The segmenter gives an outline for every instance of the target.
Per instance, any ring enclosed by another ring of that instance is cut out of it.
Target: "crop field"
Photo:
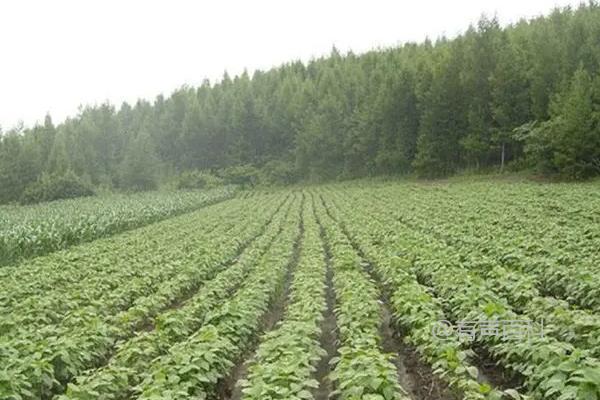
[[[134,228],[182,213],[192,211],[206,205],[233,197],[233,189],[228,187],[199,192],[155,193],[151,192],[125,196],[116,194],[97,198],[93,197],[74,200],[67,200],[32,206],[0,206],[0,265],[17,261],[24,258],[45,254],[75,244],[89,241],[105,236]]]
[[[101,207],[79,199],[60,211],[0,208],[2,259],[21,260],[0,268],[0,400],[247,399],[345,399],[385,400],[458,399],[600,399],[600,186],[596,184],[542,184],[527,182],[469,180],[433,183],[370,181],[233,193],[230,189],[204,193],[202,198],[186,199],[174,205],[165,198],[124,207],[122,198]],[[6,254],[8,232],[16,232],[27,244],[48,237],[43,251],[21,245],[18,256]],[[24,221],[13,215],[32,215],[29,221],[45,221],[52,214],[52,225]],[[74,239],[82,229],[91,232],[83,242]],[[95,216],[94,208],[107,211]]]

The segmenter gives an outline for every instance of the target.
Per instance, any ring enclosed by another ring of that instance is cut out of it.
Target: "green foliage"
[[[127,145],[124,156],[119,169],[119,186],[124,189],[136,191],[151,190],[156,189],[158,185],[158,177],[159,161],[155,154],[154,145],[151,138],[144,133],[142,133]]]
[[[366,398],[389,400],[403,400],[409,398],[398,383],[396,366],[391,362],[391,355],[383,352],[380,347],[380,337],[379,328],[382,322],[378,290],[362,268],[364,262],[353,248],[349,239],[329,216],[321,203],[318,208],[318,218],[323,227],[331,256],[331,261],[333,268],[333,286],[336,298],[335,312],[340,344],[337,350],[339,356],[330,360],[334,368],[329,377],[336,387],[331,396],[347,400]]]
[[[350,234],[374,267],[392,296],[394,316],[408,341],[436,368],[435,372],[463,392],[466,398],[521,398],[514,389],[501,393],[477,381],[478,371],[472,364],[473,353],[467,349],[472,346],[484,347],[497,362],[524,380],[528,398],[541,399],[575,399],[600,396],[597,335],[600,331],[598,292],[599,282],[592,259],[597,251],[596,235],[592,234],[594,222],[588,219],[597,205],[593,198],[598,189],[592,185],[562,185],[553,187],[530,184],[472,182],[434,187],[414,187],[401,189],[395,185],[378,185],[376,201],[364,195],[364,188],[329,192],[330,212],[343,222]],[[503,321],[530,320],[532,330],[529,337],[506,337],[502,335],[476,335],[475,344],[455,336],[439,338],[432,334],[432,325],[443,319],[454,321]],[[532,236],[532,231],[541,228],[547,240],[541,242]],[[525,214],[530,225],[521,225]],[[543,328],[537,322],[544,320]]]
[[[298,179],[294,164],[293,163],[277,160],[273,160],[266,163],[260,170],[259,174],[261,183],[269,185],[285,185],[295,183]]]
[[[18,201],[26,187],[36,181],[39,171],[39,165],[36,164],[35,149],[32,141],[23,139],[18,132],[9,132],[7,135],[0,137],[0,202],[5,203]]]
[[[257,168],[251,165],[245,165],[233,166],[221,169],[216,172],[216,175],[223,180],[223,182],[227,184],[240,185],[243,187],[251,187],[255,185],[259,182],[259,172]]]
[[[26,187],[20,199],[20,204],[30,204],[57,200],[91,196],[95,195],[94,190],[89,185],[84,182],[71,171],[67,171],[64,175],[52,174],[54,175],[43,175],[35,182]]]
[[[420,133],[417,143],[417,152],[412,165],[419,176],[428,177],[437,177],[449,175],[456,171],[462,160],[460,144],[460,137],[468,128],[467,113],[465,106],[465,89],[461,84],[460,75],[463,67],[464,45],[460,40],[452,44],[453,51],[448,48],[443,49],[441,56],[441,62],[435,65],[433,72],[433,81],[424,98],[424,109],[420,123]]]
[[[154,359],[152,352],[167,359],[168,344],[189,337],[204,322],[197,317],[203,315],[222,331],[215,331],[212,324],[206,326],[195,336],[200,342],[193,359],[213,364],[202,368],[212,371],[231,365],[231,360],[209,358],[221,351],[231,352],[233,341],[221,334],[230,325],[242,319],[239,331],[248,335],[244,328],[258,324],[257,314],[265,311],[276,280],[282,278],[287,256],[293,249],[289,237],[294,234],[294,225],[288,221],[288,231],[278,236],[279,246],[265,256],[265,250],[279,231],[282,216],[274,216],[283,204],[282,196],[255,197],[249,208],[245,201],[234,201],[227,207],[216,207],[172,219],[105,240],[101,240],[74,248],[65,255],[60,252],[9,268],[9,275],[20,281],[26,276],[30,276],[32,287],[17,283],[1,285],[3,304],[10,304],[13,312],[2,321],[3,368],[10,372],[0,375],[0,391],[2,398],[19,398],[31,400],[63,392],[67,383],[84,372],[107,361],[119,340],[134,339],[133,343],[123,349],[115,360],[117,368],[102,375],[98,386],[73,385],[66,398],[88,399],[100,390],[107,390],[107,382],[124,385],[126,390],[112,393],[113,398],[130,398],[134,389],[120,379],[135,379],[139,382],[151,372],[144,360],[154,363],[159,370],[165,366]],[[243,254],[243,265],[223,268],[234,263],[240,255],[240,243],[249,244],[264,232],[266,236]],[[231,287],[237,287],[246,276],[250,276],[248,288],[234,300],[230,300]],[[190,300],[180,313],[160,315],[174,304],[180,304],[185,300]],[[212,287],[202,291],[196,300],[189,297],[206,283],[211,283]],[[148,325],[157,326],[155,334],[138,336]],[[182,365],[181,374],[192,379],[198,378],[186,366]],[[269,261],[281,260],[280,267],[277,271]],[[218,307],[224,298],[230,304],[219,311]],[[240,314],[235,311],[242,307],[253,312]],[[65,287],[57,288],[55,282],[70,282]],[[154,388],[165,383],[157,378]],[[266,227],[272,217],[275,226]],[[215,307],[204,308],[210,300]],[[184,314],[194,309],[198,314]],[[200,352],[203,343],[206,352]]]
[[[184,171],[177,177],[175,185],[177,189],[197,189],[212,188],[224,185],[224,180],[214,175],[209,172],[203,171],[191,170],[193,171]]]
[[[503,27],[496,19],[483,18],[456,38],[405,44],[397,47],[358,55],[332,50],[330,55],[305,63],[293,62],[265,71],[231,77],[226,75],[219,83],[204,82],[199,88],[181,87],[167,97],[159,96],[152,102],[142,100],[116,108],[108,103],[82,109],[78,115],[55,127],[49,117],[43,126],[8,131],[0,143],[0,203],[18,200],[24,188],[43,174],[73,172],[93,185],[133,190],[153,188],[174,171],[230,171],[222,177],[227,181],[252,185],[261,180],[267,183],[286,183],[298,180],[332,180],[375,175],[415,173],[423,177],[447,176],[465,168],[488,171],[502,164],[524,165],[537,164],[542,170],[569,178],[584,178],[598,175],[597,91],[600,57],[598,46],[600,7],[593,0],[576,8],[556,9],[553,13]],[[536,120],[542,130],[525,143],[510,136],[515,128]],[[260,177],[248,169],[261,169]]]
[[[177,399],[229,397],[222,390],[242,362],[248,366],[247,379],[240,382],[243,399],[314,399],[323,387],[337,399],[405,399],[396,365],[393,335],[398,334],[449,388],[451,397],[473,400],[575,400],[600,396],[600,279],[597,273],[599,187],[592,183],[552,184],[479,180],[472,177],[443,184],[400,183],[387,180],[326,185],[300,190],[247,191],[245,195],[175,218],[0,268],[0,338],[2,361],[0,397],[8,399]],[[31,253],[45,246],[57,248],[75,238],[94,239],[102,226],[108,236],[126,221],[136,227],[143,215],[156,214],[159,201],[179,205],[177,196],[151,193],[107,198],[85,198],[24,207],[0,206],[0,243],[25,244]],[[532,321],[528,338],[478,332],[473,339],[457,334],[445,337],[432,329],[439,321]],[[483,350],[507,373],[521,383],[515,388],[499,388],[483,379],[477,350]],[[330,345],[329,376],[321,382],[314,379],[318,364],[324,362],[323,338]],[[192,202],[199,201],[197,190],[178,193]],[[544,316],[544,337],[539,335],[539,317]]]
[[[257,263],[255,272],[235,294],[219,307],[211,310],[206,317],[202,328],[184,341],[173,346],[168,353],[154,360],[151,367],[143,373],[143,380],[138,389],[141,399],[171,398],[175,399],[206,398],[214,397],[217,390],[218,382],[226,377],[236,361],[244,354],[259,331],[261,316],[265,315],[269,307],[269,300],[273,298],[284,281],[286,271],[293,254],[293,244],[299,233],[298,208],[289,217],[283,230],[270,248]]]
[[[114,396],[115,399],[123,399],[130,395],[134,386],[140,383],[147,368],[157,357],[163,355],[169,347],[183,340],[202,327],[204,320],[210,312],[221,305],[244,281],[260,271],[255,268],[276,235],[280,234],[281,224],[286,221],[284,211],[273,216],[272,222],[267,226],[263,235],[252,243],[239,257],[233,265],[217,274],[215,278],[202,288],[180,308],[172,309],[155,317],[156,330],[133,338],[120,347],[110,363],[104,368],[99,369],[90,374],[83,374],[78,377],[75,384],[70,384],[63,399],[83,400],[93,396],[100,391],[104,394]],[[272,211],[267,206],[259,216],[258,221],[250,223],[252,233],[257,230]],[[177,294],[178,287],[171,286],[168,291],[174,294],[169,297],[181,295],[184,291]],[[193,275],[179,281],[184,284],[185,279],[198,279]],[[140,314],[144,319],[147,315]]]
[[[111,195],[59,201],[23,207],[12,207],[0,210],[0,264],[17,261],[22,258],[31,257],[62,249],[74,244],[85,242],[164,219],[168,217],[193,210],[209,204],[227,199],[233,196],[234,190],[230,187],[201,191],[171,193],[154,192],[130,195]]]
[[[593,79],[586,71],[581,68],[576,71],[564,92],[556,96],[551,104],[551,119],[542,123],[527,136],[525,141],[526,145],[525,151],[529,153],[542,170],[558,173],[569,178],[581,179],[600,174],[600,74]]]
[[[312,392],[320,384],[314,378],[317,363],[326,354],[320,345],[321,325],[326,304],[325,293],[325,283],[326,268],[323,245],[319,237],[319,231],[309,202],[304,212],[304,233],[298,266],[294,274],[289,297],[289,304],[282,322],[272,331],[263,336],[255,357],[248,369],[248,378],[238,384],[242,385],[243,399],[247,400],[278,399],[314,399]]]

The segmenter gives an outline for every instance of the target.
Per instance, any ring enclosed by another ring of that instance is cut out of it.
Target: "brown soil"
[[[479,346],[474,346],[473,349],[478,357],[473,360],[475,365],[478,369],[483,382],[485,382],[501,390],[512,389],[518,389],[523,385],[524,381],[523,377],[512,373],[496,363],[492,358],[488,351],[484,348]]]

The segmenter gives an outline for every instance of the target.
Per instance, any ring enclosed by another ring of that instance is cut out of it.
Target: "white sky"
[[[0,125],[5,131],[22,119],[29,127],[50,111],[56,124],[69,115],[76,115],[79,104],[96,104],[107,100],[118,105],[123,101],[133,102],[139,97],[152,99],[160,93],[169,94],[182,84],[199,85],[204,78],[218,80],[226,69],[232,76],[244,70],[265,69],[296,59],[305,60],[328,53],[334,45],[342,51],[362,52],[378,46],[388,46],[408,41],[421,41],[427,37],[434,39],[442,34],[453,36],[462,32],[482,15],[497,15],[503,24],[549,12],[554,6],[580,3],[572,0],[518,0],[390,1],[376,0],[362,1],[340,0],[254,1],[112,0],[0,0]]]

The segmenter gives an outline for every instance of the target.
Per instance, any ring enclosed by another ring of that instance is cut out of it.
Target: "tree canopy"
[[[167,97],[159,96],[153,101],[140,100],[134,104],[88,106],[56,127],[48,115],[44,124],[27,129],[17,128],[3,132],[0,142],[0,202],[16,201],[27,187],[46,175],[72,174],[93,187],[132,189],[154,188],[160,178],[192,170],[223,170],[234,167],[245,167],[264,172],[267,177],[287,183],[300,179],[312,180],[335,179],[375,175],[411,173],[425,177],[446,176],[464,168],[487,168],[511,163],[570,178],[583,178],[600,174],[600,6],[593,1],[575,8],[556,9],[548,15],[502,27],[496,19],[483,18],[456,38],[405,44],[394,48],[374,50],[360,55],[332,50],[330,55],[304,63],[296,61],[268,70],[231,77],[226,74],[218,84],[206,82],[199,87],[181,87]]]

